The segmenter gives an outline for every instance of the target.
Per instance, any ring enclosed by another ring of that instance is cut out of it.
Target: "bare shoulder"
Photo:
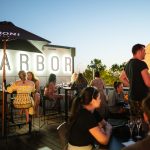
[[[33,81],[27,80],[28,84],[33,85],[35,85]]]
[[[16,85],[20,84],[22,81],[21,80],[17,80],[13,83]]]
[[[39,84],[41,82],[38,80],[36,80],[35,84]]]

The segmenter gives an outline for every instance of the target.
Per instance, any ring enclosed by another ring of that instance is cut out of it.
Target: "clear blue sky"
[[[103,64],[104,64],[108,67],[115,63],[120,64],[128,60],[131,56],[131,47],[137,43],[141,43],[146,45],[150,43],[150,18],[149,20],[150,12],[149,8],[150,6],[150,0],[0,0],[1,4],[0,21],[12,21],[16,25],[20,27],[30,31],[40,36],[49,40],[54,44],[59,45],[74,47],[76,47],[75,69],[80,71],[88,65],[93,58],[101,59]]]

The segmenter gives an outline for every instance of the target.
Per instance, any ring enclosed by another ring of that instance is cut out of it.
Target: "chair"
[[[64,122],[60,124],[57,128],[58,133],[63,149],[63,150],[67,150],[68,138],[68,123],[66,122]]]
[[[8,112],[7,116],[8,120],[8,127],[11,128],[9,127],[14,127],[18,126],[20,129],[22,126],[27,124],[26,120],[26,116],[24,114],[22,110],[24,109],[16,108],[15,108],[13,104],[14,98],[14,94],[16,97],[16,92],[14,92],[10,94],[10,101],[7,102],[8,106]],[[28,125],[29,129],[29,133],[31,133],[32,127],[32,115],[29,115],[29,121],[28,123],[29,127]]]
[[[42,89],[41,92],[41,98],[42,96],[41,100],[41,104],[43,109],[43,114],[45,118],[44,119],[46,118],[46,120],[56,119],[56,118],[61,116],[60,105],[60,101],[58,100],[54,100],[49,98],[45,96],[44,95],[44,89]]]

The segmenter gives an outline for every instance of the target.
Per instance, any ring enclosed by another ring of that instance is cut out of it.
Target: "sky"
[[[1,4],[0,21],[11,21],[16,25],[40,36],[52,42],[51,44],[56,45],[67,46],[76,48],[75,65],[75,70],[82,72],[91,61],[96,58],[101,60],[103,64],[107,66],[107,68],[114,64],[121,64],[127,61],[132,57],[131,51],[132,45],[139,43],[147,45],[150,43],[150,9],[149,11],[150,1],[148,0],[10,0],[0,0]]]

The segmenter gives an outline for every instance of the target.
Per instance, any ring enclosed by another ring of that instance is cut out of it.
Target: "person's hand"
[[[107,122],[103,119],[100,123],[99,121],[99,127],[102,128],[106,126]]]
[[[112,130],[112,125],[107,122],[106,127],[107,128],[111,130]]]

